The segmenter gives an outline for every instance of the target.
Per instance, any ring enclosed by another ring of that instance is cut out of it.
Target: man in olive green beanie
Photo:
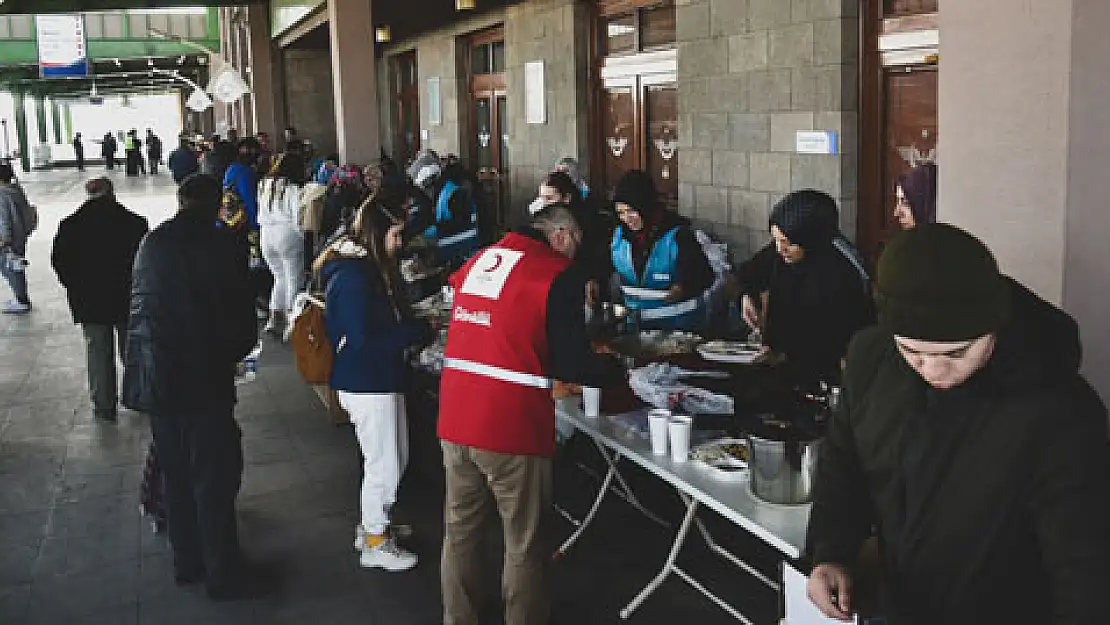
[[[858,609],[853,584],[860,547],[877,527],[882,584],[877,612],[892,625],[927,623],[1003,625],[1018,623],[1072,624],[1106,622],[1104,595],[1110,582],[1110,465],[1105,406],[1078,372],[1081,350],[1075,321],[1000,272],[992,253],[972,235],[950,225],[936,223],[899,234],[882,254],[876,284],[879,325],[856,334],[848,351],[843,408],[833,416],[821,452],[809,528],[809,553],[815,565],[810,577],[809,596],[827,616],[847,621]]]

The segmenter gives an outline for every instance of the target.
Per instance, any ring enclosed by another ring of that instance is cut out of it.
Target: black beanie
[[[948,224],[926,224],[897,235],[881,254],[875,292],[880,324],[893,334],[916,340],[950,342],[971,340],[999,330],[1009,319],[1009,290],[1006,278],[1000,273],[996,260],[986,246],[971,234]]]
[[[638,212],[646,220],[651,220],[660,205],[654,182],[650,174],[641,170],[630,170],[621,177],[614,190],[614,202],[626,204]]]

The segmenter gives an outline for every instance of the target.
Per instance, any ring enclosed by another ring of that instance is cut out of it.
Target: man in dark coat
[[[876,529],[880,553],[883,607],[890,624],[1009,625],[1020,623],[1075,625],[1106,622],[1105,594],[1110,585],[1110,457],[1105,406],[1079,373],[1080,351],[1078,328],[1070,317],[1002,274],[987,247],[970,235],[947,224],[931,224],[897,235],[881,256],[876,289],[880,325],[857,334],[849,350],[843,410],[834,415],[822,449],[807,543],[816,566],[810,577],[809,596],[827,616],[848,621],[856,603],[853,566],[864,540]]]
[[[181,135],[179,139],[179,145],[169,155],[167,165],[176,184],[181,184],[182,181],[193,174],[198,172],[200,165],[196,154],[189,139],[186,135]]]
[[[154,440],[165,479],[165,497],[177,584],[205,582],[209,596],[218,601],[241,596],[241,565],[234,507],[242,475],[241,433],[234,418],[236,366],[257,343],[257,328],[248,278],[246,253],[233,233],[216,225],[222,186],[208,175],[193,175],[178,188],[179,212],[148,235],[138,251],[134,270],[123,395],[124,406],[150,414]]]
[[[74,134],[72,145],[74,151],[76,163],[79,172],[83,172],[85,169],[85,157],[84,146],[82,140],[82,134],[78,132]]]
[[[116,421],[118,395],[115,342],[119,343],[119,356],[123,357],[130,297],[132,267],[139,244],[148,231],[148,220],[124,208],[115,198],[112,183],[108,178],[95,178],[86,183],[88,199],[75,213],[61,221],[53,243],[51,262],[61,284],[65,287],[74,322],[82,326],[86,341],[89,388],[96,418],[108,421]]]
[[[118,148],[118,144],[116,139],[111,132],[107,132],[101,142],[102,157],[105,161],[106,169],[113,170],[115,166],[115,158]]]
[[[159,166],[163,159],[163,147],[161,139],[153,133],[153,129],[147,129],[146,138],[146,145],[151,175],[157,175]]]

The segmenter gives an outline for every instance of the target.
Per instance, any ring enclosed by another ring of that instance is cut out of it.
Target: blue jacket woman
[[[617,185],[614,196],[615,208],[620,221],[612,239],[611,258],[627,307],[639,313],[641,328],[696,330],[706,321],[704,292],[715,282],[713,270],[691,228],[688,220],[664,208],[659,201],[653,180],[646,172],[634,170],[625,174]]]
[[[340,405],[349,413],[365,461],[361,495],[361,521],[355,533],[362,567],[399,571],[414,567],[417,556],[399,547],[388,532],[390,511],[408,458],[408,439],[404,389],[406,365],[404,352],[431,334],[428,325],[412,319],[403,297],[404,290],[395,256],[401,248],[405,216],[403,206],[387,206],[380,199],[372,197],[360,207],[351,233],[331,246],[315,263],[326,281],[326,328],[335,354],[330,386],[338,392]]]

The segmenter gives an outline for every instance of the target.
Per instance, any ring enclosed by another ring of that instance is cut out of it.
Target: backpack
[[[333,364],[334,352],[326,331],[324,309],[311,301],[306,303],[304,309],[295,319],[289,338],[289,343],[293,350],[297,367],[305,381],[310,384],[328,384]]]

